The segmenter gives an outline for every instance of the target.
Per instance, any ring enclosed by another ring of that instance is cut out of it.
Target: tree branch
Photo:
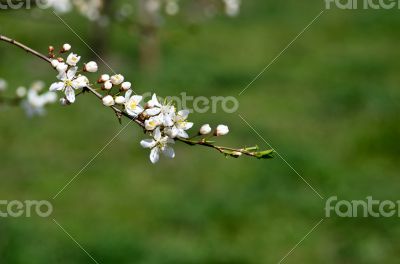
[[[258,146],[246,148],[231,148],[219,146],[214,145],[213,142],[203,139],[196,141],[189,139],[179,138],[174,139],[179,141],[191,146],[198,145],[207,147],[212,148],[227,156],[229,156],[237,158],[243,155],[259,158],[260,159],[273,158],[274,150],[258,151]],[[51,59],[39,52],[23,44],[5,36],[0,35],[0,41],[6,42],[13,45],[18,47],[23,50],[43,60],[51,65]],[[121,110],[114,106],[109,107],[114,111],[119,118],[123,116],[138,124],[141,128],[145,128],[143,122],[136,118]],[[92,87],[89,85],[83,89],[86,90],[97,97],[100,101],[104,97]]]

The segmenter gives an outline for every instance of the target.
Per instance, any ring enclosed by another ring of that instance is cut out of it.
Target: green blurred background
[[[177,95],[183,92],[195,96],[236,96],[240,102],[238,113],[192,114],[190,119],[196,123],[195,130],[203,123],[230,125],[231,134],[220,142],[232,146],[257,144],[268,147],[237,115],[242,115],[325,199],[335,194],[341,199],[398,199],[400,142],[399,106],[400,90],[399,10],[328,10],[241,96],[237,95],[325,6],[323,1],[254,1],[244,1],[240,16],[233,18],[220,15],[199,24],[187,24],[184,19],[167,17],[161,30],[162,60],[158,73],[142,74],[139,68],[137,30],[122,23],[111,23],[109,31],[105,36],[107,47],[103,56],[110,66],[125,75],[133,82],[137,92],[156,91],[160,96]],[[100,263],[132,263],[149,264],[208,263],[217,264],[278,263],[311,229],[324,215],[325,200],[320,199],[279,156],[274,160],[228,159],[211,150],[177,144],[176,149],[177,157],[173,160],[162,159],[158,165],[150,165],[148,151],[141,148],[139,142],[143,137],[141,130],[131,125],[55,200],[51,199],[121,128],[111,111],[100,106],[95,98],[83,96],[71,107],[51,106],[45,118],[27,119],[21,109],[3,108],[0,112],[0,192],[2,200],[50,199],[54,206],[53,217]],[[397,218],[333,218],[326,219],[285,259],[284,263],[398,263],[400,227]],[[0,218],[0,263],[22,264],[29,263],[89,263],[93,262],[51,219],[33,218]],[[59,46],[68,41],[87,61],[97,58],[49,9],[39,17],[32,11],[0,11],[0,32],[44,52],[49,44]],[[30,84],[34,80],[41,79],[50,84],[56,78],[45,63],[3,43],[0,48],[0,76],[7,79],[11,87]],[[89,44],[95,33],[91,22],[75,13],[62,16]],[[105,65],[101,65],[102,72],[110,72]]]

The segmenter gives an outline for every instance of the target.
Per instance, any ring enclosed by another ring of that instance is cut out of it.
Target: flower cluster
[[[21,104],[25,111],[28,116],[31,117],[37,115],[44,115],[46,112],[44,107],[48,104],[54,104],[57,100],[57,94],[53,92],[47,92],[41,93],[46,86],[44,82],[40,81],[36,81],[31,85],[29,89],[25,90],[25,88],[21,87],[17,88],[17,96],[21,98],[22,100]]]
[[[46,105],[55,103],[57,100],[57,95],[52,92],[42,92],[45,87],[45,83],[41,81],[37,81],[32,83],[29,89],[21,86],[16,89],[15,97],[6,99],[0,96],[1,101],[7,103],[12,104],[21,105],[24,110],[29,117],[32,117],[37,115],[40,116],[44,115],[46,113],[45,108]],[[6,91],[8,85],[6,81],[0,78],[0,93]]]
[[[92,61],[85,64],[80,69],[78,65],[81,59],[81,57],[71,51],[71,45],[65,43],[60,50],[59,54],[56,56],[54,52],[54,47],[50,46],[48,55],[52,66],[58,73],[57,77],[58,81],[54,83],[50,86],[50,93],[57,91],[63,92],[65,97],[60,100],[63,105],[69,105],[75,102],[76,98],[75,91],[81,90],[79,93],[90,92],[102,100],[103,105],[112,109],[120,120],[122,116],[127,117],[140,125],[151,138],[140,141],[142,147],[150,149],[150,161],[153,163],[159,162],[160,153],[170,158],[175,158],[175,153],[171,145],[178,141],[191,145],[201,145],[213,148],[225,155],[237,158],[244,154],[245,155],[260,158],[271,158],[273,151],[269,150],[259,152],[257,146],[255,147],[236,149],[213,145],[215,144],[209,138],[223,136],[229,134],[229,128],[225,125],[219,125],[213,130],[209,124],[206,124],[201,127],[198,133],[190,137],[187,131],[192,128],[194,124],[188,121],[189,111],[177,109],[173,103],[166,101],[160,102],[155,93],[148,102],[143,102],[143,96],[137,95],[132,88],[132,83],[126,80],[122,74],[113,74],[115,75],[104,74],[100,75],[95,82],[90,82],[88,78],[82,73],[94,73],[98,71],[98,66],[96,62]],[[64,59],[61,55],[68,52],[70,54]],[[197,137],[203,137],[197,140],[192,140]]]
[[[74,103],[76,98],[75,91],[82,89],[89,85],[89,81],[87,77],[78,73],[79,67],[76,65],[81,61],[81,57],[71,52],[65,60],[61,56],[56,58],[53,47],[49,47],[49,56],[53,58],[51,62],[52,66],[58,71],[57,79],[60,81],[53,83],[50,87],[50,91],[63,91],[66,97],[61,99],[61,103],[66,104],[70,104]],[[98,68],[97,63],[92,61],[85,64],[81,70],[81,72],[97,72]],[[67,52],[71,51],[71,45],[67,44],[64,44],[60,51],[60,55]]]

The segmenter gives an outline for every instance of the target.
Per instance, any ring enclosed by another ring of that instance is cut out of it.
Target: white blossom
[[[109,80],[110,80],[110,76],[108,74],[105,74],[101,75],[101,76],[99,80],[101,82],[105,82]]]
[[[224,125],[218,125],[215,131],[215,135],[218,136],[223,136],[228,134],[229,133],[229,129],[228,126]]]
[[[111,77],[111,81],[113,85],[119,85],[123,83],[124,81],[124,76],[120,74],[117,74]]]
[[[111,90],[113,86],[114,85],[110,82],[112,81],[105,81],[104,86],[103,84],[104,89],[109,90]]]
[[[126,101],[124,96],[117,96],[115,99],[115,103],[121,105],[123,105]]]
[[[154,130],[162,124],[162,120],[158,117],[160,116],[156,116],[152,117],[148,118],[150,119],[145,120],[145,129],[148,131],[152,131]]]
[[[126,92],[125,97],[125,108],[128,114],[135,117],[139,115],[139,114],[143,112],[143,109],[140,103],[142,101],[143,97],[138,95],[135,95],[131,96],[133,91],[131,90],[130,90]]]
[[[114,98],[110,95],[105,96],[103,99],[102,97],[102,101],[104,105],[109,107],[114,105],[115,103]]]
[[[69,12],[72,8],[72,6],[70,0],[46,0],[47,7],[48,6],[55,8],[53,9],[58,13],[64,13]]]
[[[88,73],[89,72],[93,73],[98,71],[98,66],[96,62],[92,61],[90,63],[89,61],[86,65],[85,63],[85,69]]]
[[[167,135],[173,138],[178,137],[183,138],[187,138],[189,137],[186,131],[193,127],[193,123],[192,122],[188,122],[187,119],[189,114],[189,110],[181,110],[174,116],[173,120],[174,124],[172,127],[166,128],[166,131],[165,131]]]
[[[70,50],[71,50],[72,46],[70,44],[66,43],[65,43],[62,48],[63,51],[66,52]]]
[[[79,61],[80,61],[81,57],[76,54],[72,53],[67,57],[66,63],[71,66],[76,66]]]
[[[209,124],[204,124],[200,129],[199,133],[202,135],[206,135],[210,133],[211,133],[212,129]]]
[[[25,110],[28,116],[31,117],[37,115],[44,115],[46,112],[44,107],[48,104],[54,103],[57,101],[57,97],[56,93],[52,92],[47,92],[43,94],[39,94],[39,93],[43,88],[45,84],[40,81],[38,81],[33,83],[27,93],[25,88],[26,99],[22,101],[22,106]]]
[[[58,74],[57,78],[61,78],[62,75],[67,71],[68,67],[68,65],[66,63],[62,62],[58,64],[57,63],[56,69],[59,73],[59,76]]]
[[[121,88],[125,91],[129,90],[131,87],[131,83],[129,82],[124,82],[121,84]]]
[[[153,139],[146,139],[141,141],[140,143],[143,148],[147,148],[151,149],[150,156],[150,160],[153,164],[159,161],[160,154],[163,153],[166,157],[173,158],[175,157],[175,153],[173,148],[167,145],[170,144],[174,144],[174,140],[173,140],[167,136],[163,136],[160,130],[160,128],[156,128],[152,134],[153,134]]]
[[[223,0],[225,5],[225,13],[229,16],[237,16],[239,14],[240,10],[241,0]]]
[[[58,77],[61,82],[56,82],[51,85],[49,90],[52,91],[64,91],[67,99],[70,103],[74,103],[75,101],[75,92],[74,90],[80,89],[86,87],[88,84],[88,80],[86,77],[79,75],[77,78],[75,75],[77,71],[77,67],[72,67],[66,72],[60,73]]]
[[[56,59],[53,59],[51,62],[51,63],[54,68],[58,68],[56,67],[58,66],[60,62]]]

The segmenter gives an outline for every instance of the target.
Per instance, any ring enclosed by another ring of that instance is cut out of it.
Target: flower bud
[[[72,48],[70,44],[67,43],[63,45],[61,52],[66,52],[70,50],[72,49],[70,48]]]
[[[51,61],[52,66],[55,68],[59,65],[60,62],[57,60],[55,59]]]
[[[113,86],[111,82],[112,81],[106,81],[103,86],[105,88],[103,89],[110,90],[111,90]]]
[[[102,75],[101,75],[98,81],[98,83],[102,83],[107,81],[110,80],[110,76],[108,74],[104,74]]]
[[[19,87],[16,89],[16,93],[17,97],[21,98],[26,96],[27,92],[26,88],[24,87]]]
[[[229,129],[228,126],[224,125],[218,125],[214,133],[215,136],[223,136],[228,134],[229,133]]]
[[[125,103],[125,97],[123,96],[117,96],[115,99],[115,103],[121,105]]]
[[[98,66],[96,62],[92,61],[90,63],[89,61],[86,65],[85,63],[84,71],[90,72],[93,73],[98,71]]]
[[[124,83],[124,76],[120,74],[116,74],[118,75],[115,75],[111,77],[111,81],[113,85],[120,85],[123,81]]]
[[[49,46],[49,48],[48,49],[50,53],[53,53],[54,51],[55,50],[53,46]]]
[[[104,105],[109,107],[114,105],[115,103],[115,102],[112,96],[110,95],[105,96],[102,100]]]
[[[125,91],[129,90],[131,87],[132,86],[130,82],[124,82],[121,84],[121,88]]]
[[[200,129],[199,133],[202,135],[206,135],[210,133],[211,133],[212,129],[209,124],[204,124],[206,125],[203,125]]]
[[[61,98],[60,101],[60,103],[62,106],[66,106],[70,104],[68,100],[65,98]]]

